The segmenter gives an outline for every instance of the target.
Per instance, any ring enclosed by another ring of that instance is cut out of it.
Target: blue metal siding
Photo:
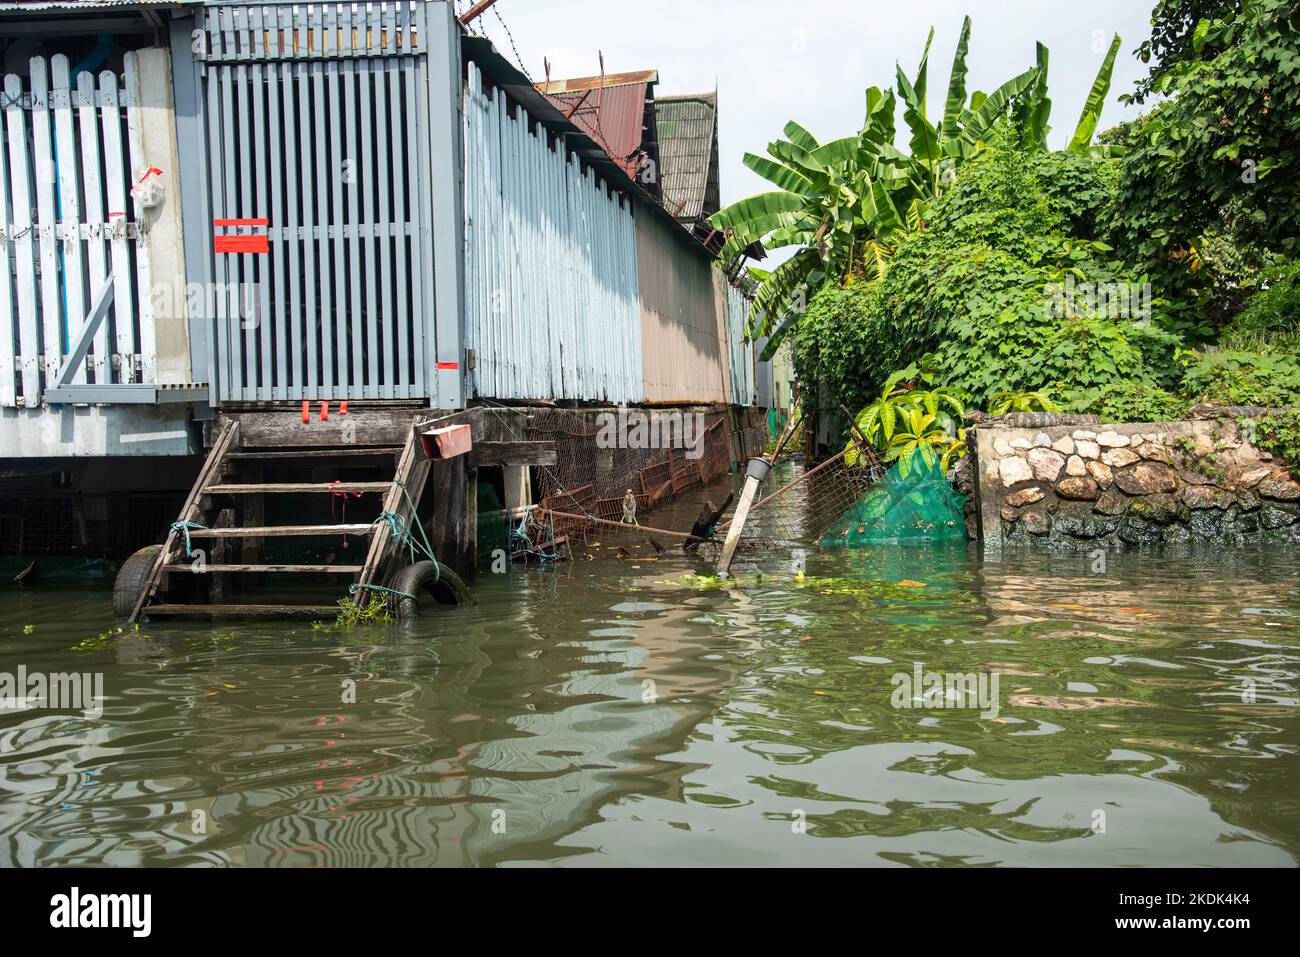
[[[728,343],[731,371],[732,393],[731,400],[734,405],[747,407],[755,404],[755,354],[753,342],[743,342],[743,335],[750,304],[736,287],[726,284],[726,295]]]
[[[474,351],[474,367],[469,374],[474,395],[502,399],[569,399],[637,403],[644,400],[641,327],[639,311],[636,232],[630,204],[615,195],[573,156],[551,146],[547,133],[520,108],[509,109],[503,92],[484,93],[481,71],[470,62],[465,107],[465,226],[466,345]]]

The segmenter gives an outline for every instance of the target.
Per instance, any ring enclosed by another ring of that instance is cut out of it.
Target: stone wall
[[[1159,545],[1205,540],[1234,543],[1271,538],[1300,541],[1300,485],[1274,457],[1250,444],[1234,417],[1209,420],[1118,425],[1074,424],[1016,428],[995,422],[978,424],[973,445],[977,475],[972,516],[987,555],[1009,546],[1032,544],[1060,549]]]

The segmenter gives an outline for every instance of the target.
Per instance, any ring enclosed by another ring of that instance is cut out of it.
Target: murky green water
[[[1088,558],[1024,558],[984,565],[959,548],[810,553],[806,578],[796,580],[783,554],[726,588],[702,588],[685,577],[708,568],[682,558],[579,563],[483,578],[474,604],[419,621],[345,635],[299,623],[149,624],[138,634],[110,635],[108,592],[7,589],[0,635],[0,670],[103,671],[107,701],[101,719],[46,712],[0,713],[0,864],[343,866],[348,865],[1294,865],[1300,852],[1300,569],[1291,551],[1259,549],[1178,557],[1111,556],[1100,574]],[[998,675],[1000,710],[893,707],[895,673],[912,673],[916,661],[927,671]],[[356,704],[342,701],[354,681]]]

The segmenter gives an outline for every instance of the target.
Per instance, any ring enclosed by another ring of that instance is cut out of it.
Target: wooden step
[[[336,448],[302,449],[295,451],[241,451],[229,453],[226,458],[233,460],[295,460],[308,458],[359,457],[390,457],[398,455],[403,451],[401,446],[386,446],[367,448]]]
[[[209,486],[204,489],[204,494],[237,494],[318,493],[387,492],[391,486],[392,482],[339,482],[337,483],[273,483],[221,484]]]
[[[196,569],[192,564],[169,564],[163,567],[165,571],[183,573],[213,574],[222,573],[331,573],[354,575],[360,572],[363,566],[359,565],[299,564],[202,564]]]
[[[330,617],[337,616],[340,610],[338,605],[224,605],[150,604],[143,612],[150,616],[182,616],[186,615],[214,617],[238,616],[243,617]]]
[[[271,526],[245,527],[228,527],[213,529],[190,529],[189,536],[194,539],[229,538],[245,538],[342,535],[368,535],[377,527],[369,524],[349,524],[343,525]]]

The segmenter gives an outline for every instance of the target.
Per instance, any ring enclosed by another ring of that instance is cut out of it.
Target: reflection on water
[[[217,865],[269,866],[602,864],[1043,865],[1294,865],[1300,850],[1300,727],[1296,683],[1300,662],[1300,572],[1287,549],[1170,557],[1112,555],[1099,575],[1086,555],[981,563],[960,547],[809,552],[806,578],[794,578],[787,555],[765,555],[723,588],[693,579],[708,566],[669,553],[656,560],[581,562],[484,578],[473,606],[351,635],[287,623],[155,623],[134,634],[108,635],[108,592],[8,591],[0,639],[0,669],[104,671],[107,700],[99,721],[61,713],[0,713],[0,864]],[[939,672],[996,672],[1002,711],[893,709],[890,677],[919,661]]]

